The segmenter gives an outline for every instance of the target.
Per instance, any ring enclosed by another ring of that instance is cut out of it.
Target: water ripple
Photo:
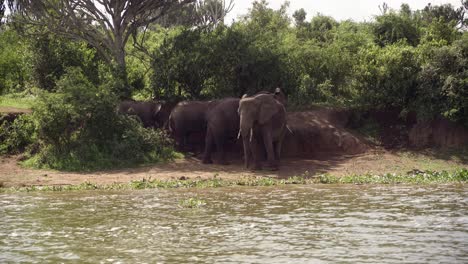
[[[33,263],[56,262],[129,263],[137,262],[188,263],[326,263],[335,262],[378,263],[468,263],[468,190],[463,186],[320,186],[289,186],[278,188],[234,188],[113,192],[82,192],[11,194],[0,194],[0,263],[11,262],[28,262]],[[206,206],[195,209],[181,208],[179,202],[190,197],[197,197],[206,201]]]

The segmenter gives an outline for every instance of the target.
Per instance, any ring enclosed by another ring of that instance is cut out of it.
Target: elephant
[[[257,170],[261,168],[260,163],[260,147],[262,142],[267,154],[267,166],[269,169],[276,170],[278,169],[282,143],[287,129],[286,120],[286,111],[285,107],[286,101],[281,89],[277,88],[273,94],[258,94],[251,97],[244,95],[240,101],[238,110],[240,118],[240,122],[239,137],[242,136],[244,151],[244,164],[248,170],[251,158],[253,162],[252,170]]]
[[[120,102],[117,112],[137,116],[146,128],[163,128],[167,124],[170,114],[176,103],[172,102],[158,101],[155,100],[151,101],[137,101],[128,100]]]
[[[169,117],[168,126],[169,130],[172,134],[180,150],[185,150],[188,145],[188,137],[193,133],[199,133],[204,134],[206,131],[206,114],[208,110],[216,105],[218,101],[182,101],[177,104],[171,112]]]
[[[207,127],[205,142],[205,150],[202,163],[207,164],[213,163],[211,156],[213,150],[213,146],[215,146],[220,155],[218,163],[225,165],[228,164],[225,159],[224,145],[228,139],[235,139],[239,129],[239,116],[237,111],[239,107],[240,98],[226,98],[219,101],[217,105],[210,109],[208,111],[206,115]]]
[[[178,103],[177,101],[161,101],[161,108],[156,115],[156,121],[159,125],[159,127],[168,130],[169,118],[172,111]]]
[[[240,98],[226,98],[219,101],[216,106],[208,110],[206,115],[207,127],[205,142],[205,151],[203,157],[202,163],[207,164],[213,163],[211,156],[214,145],[219,153],[219,158],[218,163],[224,165],[228,164],[225,157],[225,146],[227,141],[231,139],[235,139],[238,133],[240,120],[238,112]],[[274,97],[285,105],[286,99],[283,93],[279,89]],[[264,94],[273,94],[266,91],[261,91],[255,95]]]

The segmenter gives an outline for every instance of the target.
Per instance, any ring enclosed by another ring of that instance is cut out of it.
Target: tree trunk
[[[125,56],[126,58],[125,44],[123,41],[122,35],[120,34],[118,28],[115,33],[115,47],[114,54],[115,64],[114,75],[116,79],[115,87],[117,95],[122,99],[129,99],[132,93],[131,88],[129,84],[128,76],[126,67],[126,63]]]

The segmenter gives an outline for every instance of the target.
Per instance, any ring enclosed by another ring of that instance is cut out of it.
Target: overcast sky
[[[307,13],[307,20],[317,13],[331,16],[337,20],[342,20],[351,19],[355,21],[370,21],[374,15],[380,14],[378,6],[385,2],[391,7],[389,8],[398,9],[402,3],[408,3],[412,10],[421,9],[425,7],[429,2],[435,5],[447,3],[450,3],[456,7],[461,6],[461,0],[407,0],[405,1],[395,0],[321,0],[290,0],[289,14],[291,15],[297,9],[304,8]],[[249,8],[252,6],[253,0],[234,0],[234,8],[227,16],[225,22],[230,23],[233,19],[237,19],[238,16],[247,14]],[[284,1],[282,0],[266,0],[269,2],[269,6],[275,9],[278,9]]]

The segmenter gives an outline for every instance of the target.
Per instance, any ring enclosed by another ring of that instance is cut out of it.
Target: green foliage
[[[94,84],[99,84],[98,64],[99,59],[96,55],[96,51],[83,42],[77,42],[62,38],[50,33],[41,33],[35,32],[39,36],[31,39],[32,50],[34,55],[32,61],[34,78],[40,88],[49,91],[55,90],[56,85],[56,81],[60,79],[68,67],[79,67],[87,78]]]
[[[159,97],[167,98],[172,97],[184,97],[195,98],[199,97],[204,84],[209,77],[209,65],[211,57],[210,48],[206,39],[202,39],[202,32],[198,30],[182,30],[180,34],[171,39],[167,39],[153,59],[153,66],[155,73],[153,77],[153,82],[156,87],[155,94]]]
[[[27,42],[17,34],[14,30],[9,27],[0,28],[0,94],[17,92],[23,90],[32,76],[31,67],[31,58],[33,55]]]
[[[208,179],[184,180],[171,180],[145,179],[129,182],[131,183],[115,183],[108,185],[99,185],[89,182],[85,182],[78,185],[50,186],[34,186],[14,188],[0,188],[0,193],[6,192],[55,191],[103,190],[133,190],[163,188],[213,188],[239,186],[244,186],[255,187],[282,186],[292,184],[393,184],[431,184],[462,183],[464,184],[468,182],[468,169],[464,168],[460,168],[450,172],[444,171],[422,171],[416,170],[403,174],[388,173],[380,174],[349,175],[340,177],[328,174],[323,174],[315,176],[311,178],[305,178],[306,175],[293,177],[286,179],[279,179],[263,177],[245,177],[235,180],[229,180],[216,178]],[[206,205],[205,201],[195,197],[179,201],[179,206],[190,208],[194,208]]]
[[[0,119],[0,154],[17,154],[22,152],[26,150],[26,148],[36,142],[37,136],[35,125],[34,121],[31,115],[27,114],[20,115],[11,123],[6,121],[1,124],[1,116]]]
[[[414,170],[407,173],[406,175],[402,174],[389,173],[378,175],[373,174],[355,175],[350,175],[341,177],[337,177],[332,175],[326,174],[321,175],[317,178],[319,183],[330,184],[398,184],[402,183],[409,184],[422,184],[445,183],[466,183],[468,180],[468,169],[462,168],[452,172],[442,171],[439,172],[435,171],[426,171]]]
[[[416,93],[416,100],[414,103],[414,107],[421,118],[432,118],[438,115],[442,115],[451,120],[463,123],[468,127],[468,33],[465,33],[461,39],[456,41],[450,46],[434,47],[427,52],[425,61],[418,77],[418,85]]]
[[[398,43],[381,48],[377,46],[361,51],[361,58],[355,69],[356,73],[355,78],[355,88],[358,93],[357,101],[359,105],[372,108],[386,108],[391,107],[403,109],[414,99],[417,82],[417,74],[420,68],[416,55],[415,48]]]
[[[397,13],[393,11],[387,12],[379,16],[376,16],[376,21],[373,25],[373,31],[376,37],[377,44],[383,46],[396,43],[401,41],[405,41],[409,44],[416,47],[419,43],[420,38],[420,34],[417,20],[410,10],[406,8]],[[406,7],[408,5],[403,5]]]
[[[171,158],[173,153],[170,142],[163,132],[143,128],[135,119],[116,113],[116,99],[109,89],[93,85],[78,68],[70,68],[57,83],[57,93],[43,93],[34,107],[33,119],[37,122],[37,137],[41,145],[40,152],[26,164],[33,166],[70,170],[91,170],[116,167],[129,166],[134,164],[157,161]]]
[[[442,15],[434,15],[429,19],[426,11],[413,11],[405,4],[399,11],[387,10],[372,23],[338,22],[327,16],[317,15],[309,21],[305,21],[306,13],[302,10],[297,11],[294,16],[296,27],[291,27],[291,19],[286,15],[287,4],[276,10],[270,9],[265,1],[256,1],[246,16],[229,27],[219,27],[212,31],[185,29],[175,29],[168,32],[163,42],[156,50],[153,57],[152,89],[156,97],[207,98],[233,96],[281,87],[288,94],[290,105],[306,107],[317,103],[330,105],[351,106],[370,109],[381,108],[401,109],[402,113],[418,109],[420,117],[442,115],[456,121],[463,120],[465,96],[463,45],[465,37],[456,29],[456,23]],[[459,57],[456,63],[431,67],[438,58],[448,58]],[[435,56],[436,52],[444,55],[444,48],[452,51],[447,55]],[[433,100],[441,101],[434,105]],[[424,108],[430,109],[423,113]]]

